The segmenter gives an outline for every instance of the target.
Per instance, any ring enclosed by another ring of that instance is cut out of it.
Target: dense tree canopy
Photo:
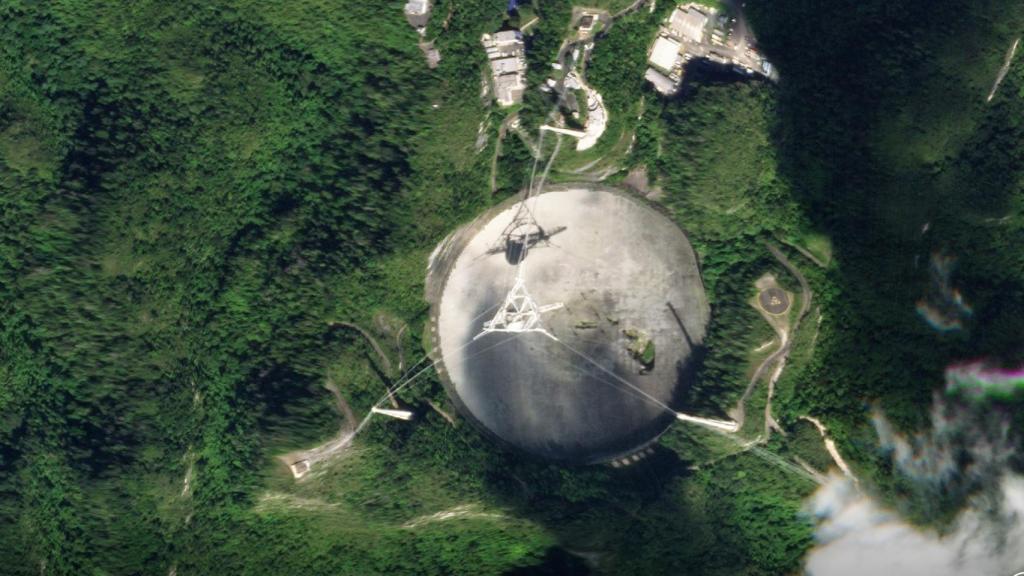
[[[479,97],[485,62],[479,36],[509,23],[504,0],[438,0],[426,34],[443,54],[438,69],[428,69],[399,1],[31,2],[0,0],[0,378],[0,566],[9,574],[494,574],[565,573],[774,575],[796,571],[812,538],[799,506],[814,485],[710,435],[673,427],[652,457],[629,469],[556,467],[502,451],[464,424],[449,425],[442,387],[431,373],[399,396],[417,415],[417,424],[382,423],[369,427],[351,452],[308,481],[296,482],[276,457],[336,435],[340,420],[330,382],[361,416],[395,378],[359,331],[331,327],[336,320],[365,326],[406,369],[425,354],[423,272],[431,250],[449,231],[523,186],[534,158],[522,139],[507,135],[496,158],[495,135],[505,113]],[[985,99],[1008,43],[1022,27],[1020,1],[749,0],[761,48],[783,73],[779,85],[696,71],[677,98],[663,100],[643,84],[644,56],[668,3],[626,14],[599,37],[586,75],[611,111],[608,134],[595,150],[629,168],[645,168],[665,210],[688,232],[698,251],[714,314],[698,382],[686,400],[701,410],[723,413],[747,385],[754,348],[772,333],[749,303],[755,278],[770,271],[795,291],[795,282],[764,247],[830,237],[834,261],[826,267],[800,262],[814,289],[821,330],[796,335],[801,346],[779,387],[778,418],[786,425],[809,411],[828,419],[856,465],[886,488],[893,472],[869,442],[864,407],[878,400],[903,427],[921,426],[926,402],[949,362],[982,356],[1017,365],[1024,359],[1019,319],[1024,311],[1024,147],[1024,65],[1018,57],[991,103]],[[913,309],[929,283],[927,260],[936,251],[959,257],[955,280],[974,312],[961,331],[937,334]],[[560,46],[574,3],[537,1],[520,7],[542,18],[531,41],[532,84]],[[803,439],[769,444],[776,453],[802,453]],[[497,172],[494,198],[488,181],[493,157]]]

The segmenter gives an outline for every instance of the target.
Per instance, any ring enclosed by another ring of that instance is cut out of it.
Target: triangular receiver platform
[[[493,332],[509,332],[513,333],[530,332],[539,332],[557,341],[553,335],[546,331],[541,323],[541,315],[546,312],[562,308],[564,304],[558,303],[539,307],[526,290],[525,283],[521,275],[517,275],[515,283],[501,307],[492,319],[484,323],[483,329],[474,339],[478,339],[484,335]]]

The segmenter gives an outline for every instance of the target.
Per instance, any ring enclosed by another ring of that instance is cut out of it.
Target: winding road
[[[1010,67],[1013,58],[1020,42],[1020,38],[1017,38],[1010,47],[1006,55],[1003,65],[998,73],[997,77],[989,94],[987,97],[986,102],[990,102],[995,95],[1000,85],[1004,79]]]
[[[769,395],[765,410],[766,437],[771,427],[781,431],[771,415],[771,401],[775,383],[781,375],[787,357],[791,349],[791,343],[790,334],[795,334],[810,308],[813,296],[811,289],[806,279],[802,274],[786,257],[778,248],[770,244],[765,245],[774,258],[782,264],[799,282],[801,287],[801,300],[800,311],[790,330],[779,332],[780,346],[757,367],[744,393],[730,414],[741,429],[745,421],[745,409],[758,381],[769,367],[778,362],[778,367],[770,379],[769,386]]]
[[[350,322],[340,321],[331,321],[327,323],[331,328],[338,327],[344,327],[358,331],[370,344],[380,359],[385,373],[388,379],[392,379],[396,376],[391,361],[377,341],[368,331],[356,324]],[[397,409],[399,406],[393,395],[389,391],[388,398],[393,407]],[[401,350],[400,341],[397,349]],[[340,395],[336,394],[340,398]]]

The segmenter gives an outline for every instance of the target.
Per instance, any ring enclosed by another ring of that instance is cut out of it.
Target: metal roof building
[[[517,103],[521,101],[526,88],[525,82],[521,76],[517,74],[507,74],[495,77],[494,82],[495,93],[496,99],[501,106],[509,106]]]
[[[525,62],[516,57],[505,57],[490,60],[490,65],[495,76],[507,74],[515,74],[526,67]]]
[[[509,46],[513,46],[519,44],[523,44],[523,41],[521,32],[517,30],[506,30],[495,33],[492,37],[492,40],[499,49],[503,49]]]
[[[685,41],[697,43],[703,41],[705,30],[708,22],[708,18],[705,14],[691,7],[689,9],[677,8],[671,14],[668,25],[670,32],[675,36]]]
[[[653,68],[648,68],[645,73],[645,79],[652,83],[652,84],[658,92],[667,95],[674,94],[678,88],[678,84],[663,74]]]
[[[649,63],[659,70],[667,74],[671,72],[676,65],[679,58],[681,44],[677,41],[671,38],[664,36],[659,36],[655,42],[649,57]]]

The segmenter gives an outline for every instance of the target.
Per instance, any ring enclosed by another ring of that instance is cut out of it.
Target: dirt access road
[[[335,397],[337,408],[343,419],[338,434],[326,442],[311,449],[294,451],[277,457],[287,465],[296,479],[300,479],[310,472],[316,463],[332,458],[349,446],[358,431],[356,415],[342,395],[337,385],[329,377],[323,386]],[[394,366],[382,347],[369,331],[354,323],[342,321],[330,321],[328,326],[347,328],[359,332],[371,346],[379,357],[383,371],[388,379],[393,379],[395,375]],[[396,341],[399,354],[399,371],[404,363],[401,358],[401,336],[407,326],[403,325],[397,332]],[[388,387],[388,398],[393,407],[398,408],[398,404]],[[359,426],[365,424],[369,417],[368,415]]]
[[[346,448],[355,436],[357,419],[354,412],[346,401],[333,381],[329,380],[323,386],[335,397],[339,413],[343,416],[343,421],[337,435],[330,440],[312,449],[295,451],[280,456],[277,458],[287,465],[296,479],[300,479],[308,473],[316,463],[330,458]]]
[[[777,364],[777,368],[769,380],[769,394],[765,411],[765,424],[767,437],[770,428],[781,429],[775,422],[771,414],[771,402],[775,383],[781,375],[787,357],[791,349],[791,334],[795,334],[811,306],[813,295],[809,285],[806,279],[778,248],[770,244],[765,245],[774,258],[782,264],[790,274],[796,277],[801,287],[800,309],[796,319],[790,329],[779,333],[780,343],[779,349],[774,352],[757,367],[743,395],[734,408],[730,411],[730,415],[738,424],[741,429],[745,421],[745,409],[758,381],[770,366]]]
[[[1003,65],[997,75],[996,79],[990,92],[987,97],[986,102],[990,102],[995,95],[1000,85],[1004,79],[1010,67],[1013,58],[1020,42],[1020,38],[1017,38],[1013,43],[1007,53]]]

